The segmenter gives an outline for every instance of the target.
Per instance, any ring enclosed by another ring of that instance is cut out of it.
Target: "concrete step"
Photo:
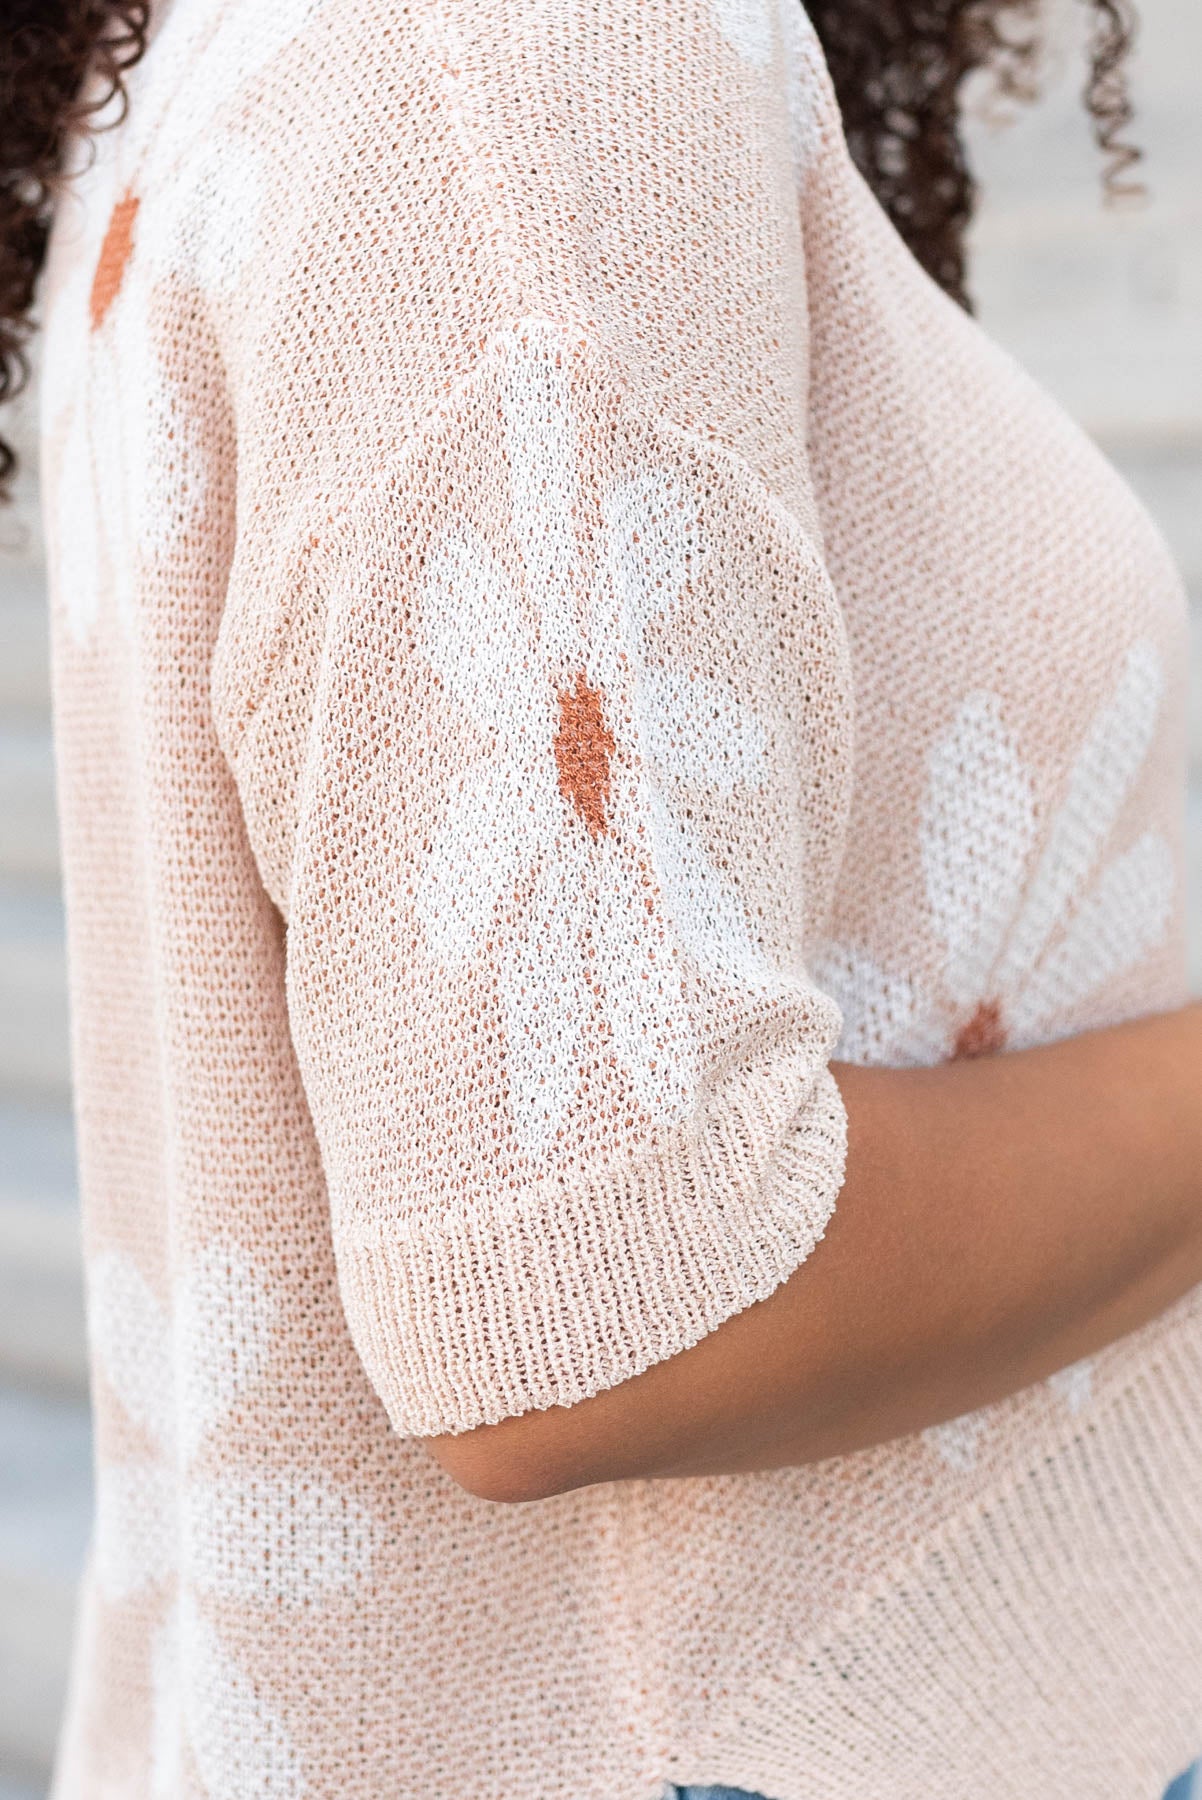
[[[74,1137],[70,1115],[64,1108],[28,1106],[0,1101],[0,1380],[21,1383],[26,1389],[86,1396],[87,1374],[78,1211],[76,1194]]]
[[[36,560],[0,554],[0,715],[35,713],[45,717],[49,708],[48,621],[42,565]]]
[[[69,1050],[62,903],[54,895],[20,891],[10,883],[0,883],[0,1093],[33,1098],[65,1098],[69,1086]]]
[[[87,1409],[81,1403],[27,1395],[13,1388],[0,1388],[0,1772],[35,1789],[44,1782],[51,1762],[63,1700],[77,1585],[91,1522],[91,1442]]]
[[[0,881],[47,886],[57,882],[59,867],[59,850],[55,802],[53,749],[48,718],[31,711],[16,715],[16,723],[9,723],[0,711]]]
[[[1202,334],[1198,330],[1202,269],[1202,189],[1196,179],[1198,152],[1196,69],[1202,38],[1202,12],[1194,0],[1157,0],[1147,6],[1132,64],[1135,117],[1129,136],[1147,152],[1139,173],[1147,191],[1142,205],[1105,206],[1102,201],[1102,166],[1081,99],[1090,8],[1062,6],[1055,36],[1065,39],[1065,51],[1039,105],[1019,108],[1009,129],[994,132],[974,118],[968,130],[970,156],[984,196],[973,238],[972,279],[983,323],[1090,428],[1105,438],[1163,432],[1198,436],[1202,403]]]
[[[1202,350],[1195,299],[1202,276],[1202,253],[1190,246],[1199,225],[1160,207],[1141,219],[1119,219],[1103,212],[1095,192],[1087,191],[1038,216],[1024,209],[1011,218],[983,220],[970,272],[980,322],[1102,442],[1196,442],[1202,420]]]

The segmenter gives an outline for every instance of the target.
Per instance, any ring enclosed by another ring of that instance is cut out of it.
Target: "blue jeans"
[[[675,1789],[676,1800],[764,1800],[764,1796],[752,1795],[743,1790],[726,1787],[707,1787],[692,1786]],[[1164,1800],[1202,1800],[1202,1761],[1194,1764],[1172,1783],[1164,1796]]]

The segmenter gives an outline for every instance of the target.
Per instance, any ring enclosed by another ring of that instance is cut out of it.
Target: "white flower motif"
[[[755,67],[762,68],[771,62],[775,42],[776,20],[780,11],[779,0],[712,0],[715,16],[722,34],[744,59]]]
[[[891,974],[857,946],[827,946],[815,959],[813,973],[845,1013],[840,1054],[876,1063],[931,1063],[992,1048],[1027,1046],[1053,1037],[1075,1010],[1162,942],[1172,914],[1176,877],[1171,848],[1160,834],[1148,832],[1096,874],[1102,854],[1151,746],[1164,687],[1163,667],[1155,647],[1141,639],[1128,652],[1114,690],[1096,713],[1068,776],[1065,792],[1036,861],[1039,830],[1034,783],[1012,743],[995,697],[979,692],[968,697],[931,751],[920,823],[922,863],[931,922],[943,952],[940,981],[925,994],[908,975]]]
[[[283,1724],[223,1649],[199,1602],[208,1595],[272,1607],[294,1607],[352,1586],[369,1565],[374,1546],[372,1522],[362,1508],[321,1476],[237,1472],[207,1478],[194,1467],[207,1433],[224,1419],[265,1367],[276,1306],[261,1276],[237,1245],[219,1240],[207,1246],[177,1283],[170,1320],[129,1256],[103,1253],[89,1270],[89,1324],[98,1365],[128,1416],[154,1445],[154,1455],[100,1467],[95,1562],[101,1592],[116,1603],[154,1584],[176,1584],[171,1608],[151,1647],[153,1800],[173,1800],[181,1790],[179,1767],[185,1736],[212,1800],[240,1800],[249,1793],[301,1794],[301,1763]]]
[[[949,1466],[960,1472],[970,1470],[975,1462],[978,1439],[986,1426],[983,1411],[975,1411],[928,1428],[923,1435]]]
[[[1065,1027],[1077,1009],[1162,943],[1172,915],[1176,875],[1171,848],[1160,834],[1148,831],[1099,870],[1103,853],[1152,744],[1164,688],[1163,666],[1154,645],[1141,639],[1128,652],[1114,689],[1097,711],[1070,770],[1064,796],[1038,853],[1039,826],[1034,783],[1007,731],[996,698],[982,691],[968,696],[930,752],[920,823],[922,866],[931,921],[943,954],[940,979],[925,993],[909,975],[888,972],[859,946],[829,946],[812,960],[811,977],[839,1004],[845,1021],[839,1054],[861,1063],[922,1064],[1045,1041]],[[955,1468],[970,1464],[983,1422],[975,1412],[929,1432],[931,1440]],[[1086,1359],[1051,1378],[1052,1390],[1076,1413],[1088,1401],[1091,1361]]]
[[[673,472],[652,470],[618,483],[604,498],[600,564],[583,596],[576,520],[575,425],[556,332],[531,320],[502,375],[502,417],[509,468],[511,529],[540,619],[537,635],[526,625],[523,600],[506,569],[470,523],[458,519],[442,529],[427,560],[421,596],[420,640],[445,685],[491,732],[494,747],[460,776],[419,878],[413,902],[430,950],[448,968],[477,957],[499,906],[525,882],[524,919],[501,942],[499,982],[516,1132],[534,1154],[549,1149],[575,1095],[599,1019],[640,1103],[658,1120],[683,1118],[694,1091],[695,1036],[682,978],[681,947],[714,983],[770,993],[787,984],[757,944],[738,896],[706,858],[664,790],[677,780],[727,791],[762,781],[769,763],[765,729],[725,684],[694,671],[656,666],[646,640],[654,620],[669,613],[708,554],[698,495]]]
[[[1084,1358],[1053,1373],[1048,1379],[1048,1385],[1074,1415],[1083,1411],[1092,1398],[1093,1378],[1093,1358]]]
[[[220,108],[228,110],[237,97],[304,33],[320,13],[326,0],[272,0],[270,7],[233,5],[220,8],[214,22],[214,8],[179,5],[170,8],[154,41],[154,54],[131,72],[131,107],[125,132],[130,163],[152,151],[158,170],[170,167],[213,135],[213,120]]]
[[[989,1408],[981,1408],[926,1429],[924,1437],[948,1465],[961,1473],[974,1467],[979,1442],[987,1427]],[[1084,1411],[1092,1399],[1094,1359],[1087,1357],[1057,1371],[1047,1378],[1047,1386],[1074,1417]]]
[[[54,591],[73,637],[82,646],[89,640],[102,591],[112,591],[118,616],[128,625],[140,573],[165,567],[199,529],[209,489],[209,472],[194,406],[187,403],[178,374],[167,363],[153,311],[161,282],[171,276],[215,299],[231,292],[257,240],[255,223],[265,190],[258,156],[246,138],[231,131],[198,133],[171,176],[158,179],[145,201],[135,187],[120,191],[111,142],[84,184],[97,219],[74,255],[75,267],[55,302],[55,329],[65,348],[52,356],[43,407],[52,438],[61,444],[50,545]],[[103,213],[103,238],[95,235]]]

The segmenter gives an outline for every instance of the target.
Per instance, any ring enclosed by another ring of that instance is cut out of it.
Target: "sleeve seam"
[[[311,530],[295,554],[293,565],[298,586],[317,559],[329,556],[379,490],[421,449],[432,423],[451,414],[501,356],[509,339],[536,323],[562,333],[565,351],[576,358],[608,361],[608,355],[582,326],[532,310],[493,328],[475,361],[422,413],[403,443],[368,482],[357,481],[354,491],[340,500],[335,489],[321,525]],[[821,583],[831,584],[824,557],[806,527],[761,477],[747,458],[723,437],[684,424],[666,414],[657,418],[657,430],[682,442],[700,448],[724,464],[732,479],[743,489],[748,503],[765,509]],[[294,622],[291,608],[280,606],[271,648],[254,691],[241,705],[226,753],[236,772],[245,741],[268,698],[284,661]],[[633,386],[632,377],[619,368],[612,372],[612,384],[626,404]]]
[[[469,86],[456,63],[452,34],[442,7],[433,8],[433,19],[420,15],[416,22],[419,34],[427,40],[436,73],[436,84],[442,93],[462,152],[464,165],[485,210],[496,210],[503,223],[508,276],[501,288],[502,312],[511,324],[494,328],[477,358],[419,418],[389,464],[390,473],[420,446],[430,423],[468,392],[496,353],[497,344],[509,330],[521,328],[530,318],[543,316],[526,299],[533,287],[523,279],[524,254],[503,182],[489,178],[470,111]],[[284,659],[293,623],[290,612],[282,607],[275,624],[272,646],[252,696],[245,697],[233,723],[226,754],[236,773],[247,731],[267,700]],[[316,553],[328,545],[327,529],[348,519],[373,489],[366,487],[353,500],[338,506],[337,488],[328,498],[331,504],[322,526],[310,533],[295,552],[293,568],[299,583]],[[567,329],[585,336],[583,322]]]

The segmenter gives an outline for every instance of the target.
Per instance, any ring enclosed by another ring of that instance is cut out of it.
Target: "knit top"
[[[685,1349],[817,1255],[841,1185],[846,1121],[829,1061],[924,1063],[1042,1040],[1183,999],[1184,626],[1182,587],[1151,522],[1087,438],[918,267],[850,162],[821,48],[797,0],[161,0],[122,124],[98,137],[56,214],[45,295],[44,481],[98,1493],[55,1800],[653,1800],[665,1782],[735,1784],[783,1800],[1151,1800],[1202,1743],[1202,1290],[1091,1360],[950,1424],[819,1465],[719,1478],[622,1481],[515,1507],[469,1497],[415,1440],[591,1395]]]

